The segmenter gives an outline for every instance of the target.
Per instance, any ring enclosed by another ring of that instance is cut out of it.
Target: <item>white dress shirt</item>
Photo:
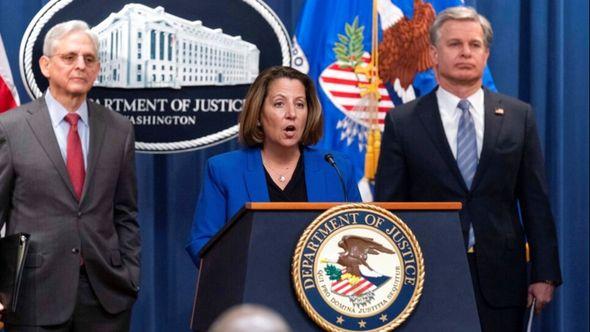
[[[439,110],[442,122],[448,142],[454,157],[457,158],[457,135],[459,122],[462,112],[458,107],[459,102],[461,99],[439,86],[436,92]],[[480,88],[472,95],[466,98],[469,102],[470,106],[469,111],[473,120],[476,134],[478,162],[481,154],[483,143],[484,121],[484,96],[483,89]],[[476,242],[474,232],[473,225],[470,224],[468,236],[468,248],[473,248]]]
[[[65,116],[70,113],[51,95],[49,88],[45,94],[45,101],[47,105],[53,128],[60,150],[63,159],[67,164],[67,138],[70,127],[69,123],[65,120]],[[83,102],[75,112],[80,116],[78,123],[78,131],[81,141],[84,160],[84,165],[85,171],[87,166],[87,160],[89,141],[88,110],[87,102]]]
[[[455,160],[457,156],[457,134],[460,116],[462,111],[458,108],[458,104],[461,99],[439,86],[436,93],[440,115],[446,136]],[[483,143],[484,121],[484,96],[483,89],[480,88],[472,95],[466,98],[470,104],[469,110],[473,120],[476,133],[478,161],[481,154]]]

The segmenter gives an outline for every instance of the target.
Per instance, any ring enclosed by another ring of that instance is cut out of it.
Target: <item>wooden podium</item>
[[[191,329],[198,331],[206,331],[216,317],[229,307],[242,303],[257,303],[274,309],[286,319],[293,331],[320,331],[319,327],[311,320],[300,306],[294,292],[291,279],[291,264],[296,244],[304,230],[316,217],[326,210],[341,203],[247,203],[201,251],[201,260],[191,323]],[[395,331],[480,331],[480,327],[458,214],[461,203],[445,203],[425,202],[421,203],[371,203],[394,213],[408,225],[416,237],[422,250],[426,274],[422,296],[418,305],[411,316]]]

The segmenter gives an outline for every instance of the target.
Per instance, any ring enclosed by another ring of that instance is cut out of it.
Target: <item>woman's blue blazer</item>
[[[211,157],[207,162],[202,190],[196,205],[195,213],[187,250],[196,265],[199,261],[199,252],[209,239],[213,237],[239,210],[246,202],[269,202],[269,197],[260,148],[250,148],[230,152]],[[308,147],[304,147],[303,152],[305,179],[308,202],[344,202],[345,198],[336,170],[325,160],[324,155],[329,152]],[[352,164],[345,155],[332,153],[343,176],[349,202],[360,202],[361,198],[354,175]]]

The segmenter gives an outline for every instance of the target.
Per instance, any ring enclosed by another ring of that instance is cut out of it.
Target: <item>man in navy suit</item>
[[[482,88],[482,78],[488,57],[493,33],[489,22],[470,7],[454,7],[439,13],[430,31],[431,54],[439,87],[432,92],[412,102],[397,107],[387,115],[376,181],[376,200],[381,201],[461,201],[463,205],[460,216],[482,330],[487,331],[521,331],[525,309],[535,299],[535,312],[539,312],[552,298],[555,287],[561,283],[555,226],[550,208],[543,160],[534,116],[530,105],[510,97],[494,93]],[[530,281],[528,279],[524,244],[529,241],[531,261]]]

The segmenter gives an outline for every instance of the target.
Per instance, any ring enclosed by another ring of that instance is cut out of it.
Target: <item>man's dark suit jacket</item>
[[[493,306],[520,306],[525,304],[528,285],[525,255],[525,241],[529,242],[531,253],[531,282],[550,280],[560,283],[561,279],[555,227],[550,207],[543,160],[534,116],[530,105],[510,97],[484,90],[485,117],[483,147],[471,190],[467,188],[448,143],[438,108],[436,95],[434,91],[421,98],[395,108],[386,117],[376,181],[376,201],[458,201],[463,203],[463,209],[460,213],[464,237],[468,234],[467,220],[472,222],[476,240],[476,257],[480,286],[484,298]],[[519,218],[519,205],[522,218]]]
[[[21,296],[16,314],[8,318],[9,324],[50,325],[63,323],[71,316],[75,306],[80,269],[80,252],[83,258],[90,282],[102,306],[109,312],[114,314],[130,308],[136,299],[139,282],[139,262],[140,240],[137,220],[136,183],[134,159],[134,137],[132,125],[123,117],[97,104],[88,102],[89,126],[89,147],[84,188],[80,202],[78,202],[54,133],[44,97],[1,115],[0,118],[0,225],[6,222],[8,234],[23,232],[31,234],[31,243],[23,276]]]

